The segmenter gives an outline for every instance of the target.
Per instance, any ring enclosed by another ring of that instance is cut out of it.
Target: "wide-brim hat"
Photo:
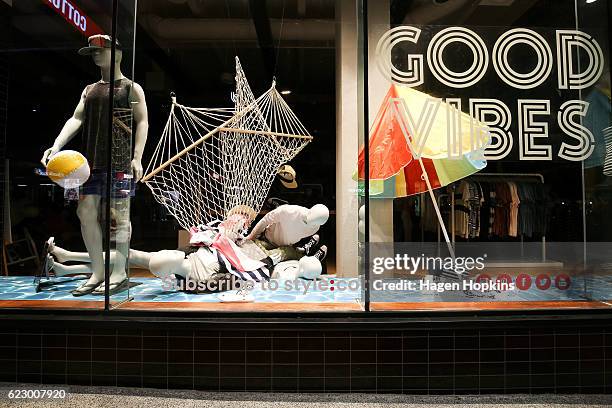
[[[112,39],[109,35],[96,34],[98,35],[93,35],[88,38],[88,46],[82,48],[78,50],[78,55],[90,55],[97,50],[102,49],[112,49]],[[121,49],[120,43],[115,39],[116,49]]]
[[[296,173],[295,169],[291,166],[287,164],[280,166],[277,172],[282,185],[287,188],[294,189],[298,187],[296,179]]]

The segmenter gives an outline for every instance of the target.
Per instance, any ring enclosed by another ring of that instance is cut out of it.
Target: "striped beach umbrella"
[[[486,125],[460,110],[457,105],[434,98],[427,94],[411,88],[392,85],[384,99],[370,131],[369,144],[369,198],[393,198],[412,195],[428,191],[430,195],[450,253],[454,258],[454,252],[436,200],[432,189],[443,187],[477,172],[485,167],[484,151],[490,142],[490,132]],[[358,153],[358,177],[361,192],[365,178],[365,154],[363,146]]]
[[[392,198],[413,195],[428,191],[427,178],[432,189],[443,187],[477,172],[485,168],[484,151],[490,140],[487,126],[461,111],[455,106],[413,89],[392,85],[384,99],[370,131],[369,167],[370,194],[371,198]],[[359,180],[362,185],[365,178],[364,150],[362,145],[358,158]],[[429,126],[416,124],[417,119],[430,118]],[[412,129],[416,135],[410,132],[409,120],[413,122]],[[449,140],[454,140],[454,144],[451,148]]]

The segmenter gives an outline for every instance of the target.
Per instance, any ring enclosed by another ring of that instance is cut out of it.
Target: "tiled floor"
[[[276,281],[279,287],[274,290],[258,286],[252,291],[255,302],[270,303],[284,303],[288,302],[311,303],[319,303],[354,302],[361,297],[360,290],[328,290],[331,285],[331,279],[327,285],[314,285],[312,281],[300,280],[300,283],[312,285],[306,291],[304,285],[298,290],[293,288],[288,290],[283,281]],[[104,301],[103,296],[95,295],[87,295],[75,299],[69,292],[79,286],[84,281],[76,281],[72,278],[55,278],[59,283],[37,293],[30,277],[0,277],[0,300],[63,300]],[[192,294],[176,291],[165,291],[162,287],[160,279],[138,277],[131,279],[131,286],[129,294],[136,302],[219,302],[218,294]],[[119,300],[126,297],[127,293],[123,292],[113,296],[114,300]]]
[[[466,292],[459,290],[440,292],[417,290],[373,290],[370,297],[373,302],[445,302],[528,301],[581,301],[587,298],[603,300],[612,298],[612,276],[575,278],[567,290],[556,289],[553,284],[549,289],[542,290],[533,285],[527,290],[473,292]],[[349,279],[329,277],[315,285],[312,281],[300,280],[300,288],[288,287],[284,281],[275,281],[279,286],[274,290],[257,285],[252,292],[254,301],[264,303],[352,303],[358,301],[362,296],[361,290],[357,287],[358,281],[353,280],[353,286],[349,288]],[[103,296],[91,295],[75,298],[69,292],[83,282],[72,278],[56,278],[57,284],[37,293],[31,277],[16,276],[14,277],[0,277],[0,300],[64,300],[103,301]],[[136,277],[131,279],[131,286],[129,294],[137,302],[220,302],[217,294],[189,294],[177,291],[165,291],[157,278]],[[114,296],[115,301],[126,297],[127,293],[123,292]],[[385,279],[385,282],[397,281],[397,279]],[[311,285],[306,289],[307,284]]]

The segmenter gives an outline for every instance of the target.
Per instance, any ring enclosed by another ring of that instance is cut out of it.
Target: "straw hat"
[[[291,166],[287,164],[285,164],[278,169],[277,173],[283,186],[290,189],[294,189],[298,187],[296,180],[296,173],[295,169]]]
[[[237,205],[228,211],[227,218],[231,216],[236,214],[240,214],[244,215],[248,217],[248,221],[249,223],[253,221],[256,217],[257,216],[257,212],[251,207],[247,205]]]

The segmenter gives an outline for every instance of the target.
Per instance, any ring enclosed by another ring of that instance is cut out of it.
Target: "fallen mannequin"
[[[175,289],[195,293],[212,293],[230,290],[237,286],[234,282],[243,280],[240,271],[236,271],[228,261],[224,260],[220,253],[214,248],[206,246],[193,246],[182,249],[148,252],[130,249],[128,261],[129,266],[147,269],[165,283],[176,280]],[[306,251],[289,246],[275,248],[266,252],[267,257],[261,261],[272,269],[271,278],[290,279],[304,278],[315,279],[321,274],[322,268],[321,262],[325,256],[328,249],[324,245],[311,252],[316,245],[306,245]],[[71,275],[92,274],[88,252],[77,252],[69,251],[56,245],[52,237],[47,242],[47,251],[46,268],[58,277]],[[247,271],[251,280],[258,281],[267,279],[266,274],[256,271]],[[112,290],[111,295],[127,289],[128,285]],[[116,253],[111,250],[109,263],[113,264]],[[66,265],[65,262],[81,262],[81,264]],[[311,242],[318,242],[318,236],[311,237]]]

